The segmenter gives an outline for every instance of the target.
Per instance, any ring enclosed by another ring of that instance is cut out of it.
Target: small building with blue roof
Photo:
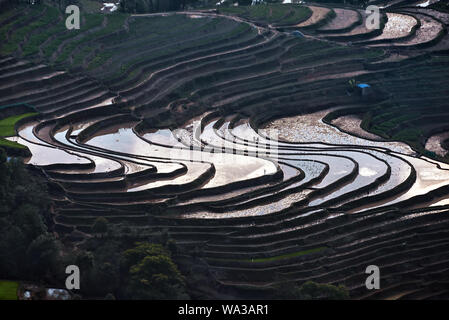
[[[364,96],[368,95],[372,93],[372,89],[370,85],[365,83],[359,83],[361,84],[357,84],[357,87],[359,91],[360,91],[362,96]]]

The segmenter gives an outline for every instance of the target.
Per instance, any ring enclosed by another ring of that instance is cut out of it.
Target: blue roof
[[[361,84],[356,85],[360,88],[368,88],[371,86],[368,84],[363,83]]]
[[[296,30],[291,33],[291,34],[296,36],[299,37],[304,37],[304,34],[297,30]]]

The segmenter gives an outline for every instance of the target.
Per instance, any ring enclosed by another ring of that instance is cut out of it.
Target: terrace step
[[[302,22],[299,24],[295,25],[295,28],[312,29],[317,29],[326,24],[332,19],[335,17],[335,13],[333,9],[325,7],[315,6],[308,6],[312,11],[312,16],[308,19],[306,21]]]
[[[355,10],[349,9],[334,8],[334,10],[336,17],[331,20],[322,27],[314,31],[321,34],[339,33],[343,33],[348,32],[354,28],[362,23],[362,18],[361,13]]]
[[[386,13],[388,20],[383,29],[381,34],[368,40],[357,42],[355,44],[364,45],[370,45],[380,43],[400,42],[404,41],[413,37],[417,30],[420,26],[420,21],[412,15],[408,15],[401,13]]]
[[[398,42],[392,42],[389,46],[396,48],[403,48],[416,49],[433,46],[439,42],[443,37],[447,31],[443,25],[438,21],[430,17],[419,14],[415,14],[415,18],[418,18],[420,22],[420,26],[415,32],[413,36],[409,40]],[[380,47],[386,45],[378,44],[374,44],[370,47]]]
[[[362,23],[356,26],[349,31],[342,33],[335,34],[323,35],[325,39],[333,41],[339,41],[348,42],[360,41],[372,38],[377,36],[381,34],[386,22],[388,18],[385,13],[381,13],[380,29],[368,29],[367,24],[367,16],[364,10],[359,10],[359,12],[362,17]]]

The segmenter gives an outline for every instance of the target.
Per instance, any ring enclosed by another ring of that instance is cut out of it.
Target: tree
[[[88,251],[80,250],[77,254],[75,258],[75,264],[82,270],[88,271],[89,270],[93,267],[94,261],[94,257],[92,253],[93,252]]]
[[[128,270],[134,265],[138,264],[143,258],[147,256],[164,255],[169,255],[169,253],[162,245],[145,242],[137,242],[135,248],[129,249],[123,252],[122,257],[122,267]]]
[[[75,262],[79,267],[83,275],[81,278],[81,292],[85,295],[99,297],[104,296],[108,293],[116,294],[118,292],[120,285],[120,261],[121,253],[120,244],[116,241],[108,239],[106,240],[96,238],[85,243],[82,251],[78,252]]]
[[[128,280],[125,295],[127,298],[136,299],[183,299],[187,298],[185,280],[179,271],[176,265],[171,258],[169,251],[159,244],[145,243],[137,243],[137,247],[125,251],[122,256],[122,268],[127,275]]]
[[[31,279],[40,279],[54,271],[54,263],[59,261],[58,242],[48,231],[46,221],[49,216],[49,199],[45,182],[27,169],[20,160],[14,158],[7,160],[5,152],[0,148],[0,270],[0,274],[4,277]]]
[[[39,209],[35,206],[27,204],[23,204],[18,207],[14,212],[11,217],[14,224],[18,226],[21,226],[21,230],[25,237],[28,242],[30,242],[35,239],[40,235],[45,233],[47,230],[46,226],[41,215],[39,215]]]
[[[94,222],[92,229],[94,233],[103,235],[107,233],[108,229],[108,221],[106,218],[102,217],[98,217]]]
[[[31,274],[40,279],[45,276],[49,277],[53,274],[56,274],[64,269],[61,264],[60,254],[61,245],[52,234],[46,233],[41,235],[31,242],[26,252],[28,260],[28,264],[27,265]]]

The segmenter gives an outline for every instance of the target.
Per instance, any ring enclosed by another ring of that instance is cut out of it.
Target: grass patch
[[[292,24],[299,23],[307,19],[311,15],[311,11],[308,7],[296,5],[292,6],[284,4],[271,4],[269,5],[263,4],[245,7],[236,7],[220,8],[220,13],[231,15],[235,15],[249,19],[267,23]]]
[[[318,248],[314,248],[297,252],[294,252],[281,255],[277,256],[261,258],[247,259],[239,259],[217,258],[210,258],[210,260],[223,261],[243,262],[248,263],[254,263],[269,262],[287,259],[298,257],[322,251],[328,247],[316,247]]]
[[[421,139],[419,138],[423,137],[423,135],[422,131],[418,128],[409,128],[411,129],[406,129],[399,132],[392,137],[394,140],[398,140],[407,142],[410,144],[412,144]]]
[[[26,146],[24,146],[16,142],[5,139],[1,137],[0,138],[0,146],[8,147],[12,148],[21,149],[26,149]]]
[[[80,34],[88,30],[91,30],[97,27],[101,26],[104,17],[99,14],[85,14],[84,16],[85,20],[81,20],[81,24],[80,29],[70,30],[66,29],[64,24],[60,23],[56,26],[56,30],[51,30],[51,34],[57,34],[57,37],[50,42],[43,50],[46,58],[49,59],[52,55],[65,40],[73,39]]]
[[[236,7],[227,7],[219,8],[219,13],[233,15],[243,15],[247,13],[250,7],[240,6]]]
[[[97,1],[87,0],[79,0],[79,4],[80,3],[83,10],[84,11],[88,13],[97,13],[101,12],[102,3],[101,5],[101,3]]]
[[[18,299],[17,294],[19,283],[14,281],[0,280],[0,300],[16,300]]]
[[[1,146],[20,149],[26,149],[26,147],[16,142],[5,139],[3,137],[13,136],[16,134],[15,129],[15,125],[19,120],[38,114],[36,113],[24,113],[26,114],[22,114],[13,116],[0,120],[0,146]]]
[[[45,14],[34,21],[20,28],[15,32],[13,34],[11,38],[2,48],[2,53],[5,55],[13,53],[17,49],[20,42],[24,40],[27,35],[31,34],[34,30],[38,29],[55,22],[58,17],[58,12],[55,8],[47,7]],[[33,44],[31,48],[32,50],[33,48],[35,53],[39,48],[35,48]],[[40,13],[40,11],[37,11],[36,15]],[[28,54],[28,51],[25,53]],[[27,47],[28,45],[24,46]],[[43,8],[40,9],[43,10]]]
[[[315,248],[307,250],[285,254],[277,256],[264,258],[250,259],[241,260],[241,261],[248,262],[256,262],[254,263],[263,262],[267,262],[274,261],[291,258],[297,257],[313,253],[319,252],[327,248],[325,247],[317,247],[319,248]]]
[[[16,134],[15,129],[15,124],[20,120],[24,118],[32,116],[38,114],[36,113],[24,113],[26,114],[17,115],[13,116],[0,120],[0,135],[1,137],[5,137],[12,136]]]
[[[225,41],[233,37],[243,34],[247,33],[254,32],[248,24],[244,23],[236,24],[234,28],[228,32],[218,35],[205,38],[200,38],[184,44],[176,46],[177,47],[172,46],[155,50],[153,52],[144,54],[143,57],[136,58],[131,60],[126,63],[121,64],[120,69],[116,72],[112,78],[119,77],[135,65],[146,61],[150,62],[155,61],[159,58],[165,56],[174,55],[185,50],[192,48],[204,46],[210,43],[216,43],[221,40]],[[147,70],[145,74],[150,74],[153,70]],[[125,81],[129,80],[131,75],[131,74],[126,77]]]
[[[125,21],[127,15],[118,13],[116,14],[111,14],[106,16],[107,20],[107,25],[103,28],[91,34],[87,35],[76,41],[72,41],[64,47],[61,53],[56,60],[56,63],[61,63],[67,60],[70,54],[74,51],[76,47],[85,44],[87,44],[97,38],[101,38],[101,37],[114,32],[122,28]],[[99,19],[95,22],[99,23],[97,27],[102,24],[103,19],[100,23],[100,18],[104,18],[101,15],[93,14],[88,18],[93,19]],[[78,53],[78,59],[81,60],[82,54]]]

